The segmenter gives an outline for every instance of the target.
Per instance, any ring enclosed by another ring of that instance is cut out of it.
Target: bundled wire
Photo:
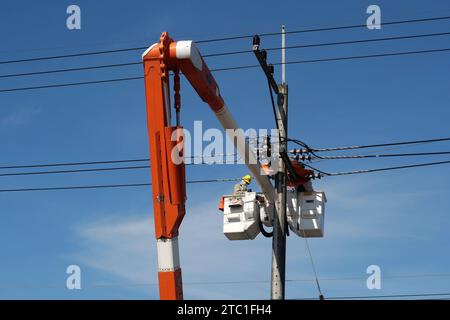
[[[291,150],[298,160],[306,160],[310,161],[314,159],[328,160],[329,159],[351,159],[374,158],[395,157],[418,156],[425,156],[446,155],[450,154],[450,151],[427,152],[407,153],[385,154],[346,155],[334,156],[321,156],[316,154],[319,152],[340,151],[381,147],[405,145],[422,144],[450,141],[450,138],[439,138],[435,139],[417,140],[399,142],[351,146],[327,148],[316,149],[309,146],[304,142],[298,139],[289,139],[289,141],[296,143],[304,149],[298,149]],[[394,166],[379,168],[347,171],[343,172],[326,172],[303,162],[304,167],[305,166],[319,173],[314,178],[320,178],[324,176],[340,176],[387,171],[412,168],[433,166],[437,165],[450,164],[450,160],[446,160],[444,161],[439,161],[406,165]]]

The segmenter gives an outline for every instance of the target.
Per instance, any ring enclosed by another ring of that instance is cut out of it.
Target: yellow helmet
[[[252,179],[250,175],[244,175],[246,176],[242,177],[242,179],[246,184],[250,184]]]

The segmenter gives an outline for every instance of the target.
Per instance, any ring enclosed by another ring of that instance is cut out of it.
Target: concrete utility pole
[[[271,295],[271,299],[276,300],[281,300],[285,298],[285,268],[286,246],[286,235],[287,231],[286,214],[287,202],[286,204],[287,186],[287,181],[286,166],[281,156],[278,157],[279,166],[279,170],[275,177],[276,200],[275,205],[275,212],[273,226],[272,251]],[[277,111],[277,122],[279,130],[279,150],[280,154],[287,151],[288,97],[288,88],[286,83],[285,64],[285,28],[283,24],[281,29],[282,33],[282,82],[279,88],[279,93],[277,101],[278,106]]]

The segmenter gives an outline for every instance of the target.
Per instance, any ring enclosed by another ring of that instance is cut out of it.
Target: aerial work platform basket
[[[223,232],[229,240],[253,240],[260,232],[260,227],[261,219],[266,220],[270,220],[265,216],[268,214],[265,205],[265,201],[262,195],[255,192],[246,192],[242,195],[225,195],[223,198]],[[263,217],[260,216],[262,212]]]
[[[287,195],[287,219],[289,227],[293,232],[301,237],[309,238],[310,237],[324,237],[324,226],[325,204],[327,200],[324,192],[303,192],[289,191]]]
[[[253,240],[261,232],[264,225],[269,227],[273,225],[273,205],[269,205],[262,194],[254,192],[246,192],[241,195],[227,195],[223,196],[219,207],[223,212],[223,232],[229,240]],[[324,232],[325,204],[327,200],[324,192],[299,192],[292,190],[287,192],[287,220],[289,228],[297,235],[304,238],[317,237],[324,237]]]

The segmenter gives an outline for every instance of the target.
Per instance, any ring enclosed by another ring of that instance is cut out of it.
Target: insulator
[[[255,45],[259,46],[260,44],[260,37],[258,35],[254,35],[253,38],[253,43],[254,47]]]

